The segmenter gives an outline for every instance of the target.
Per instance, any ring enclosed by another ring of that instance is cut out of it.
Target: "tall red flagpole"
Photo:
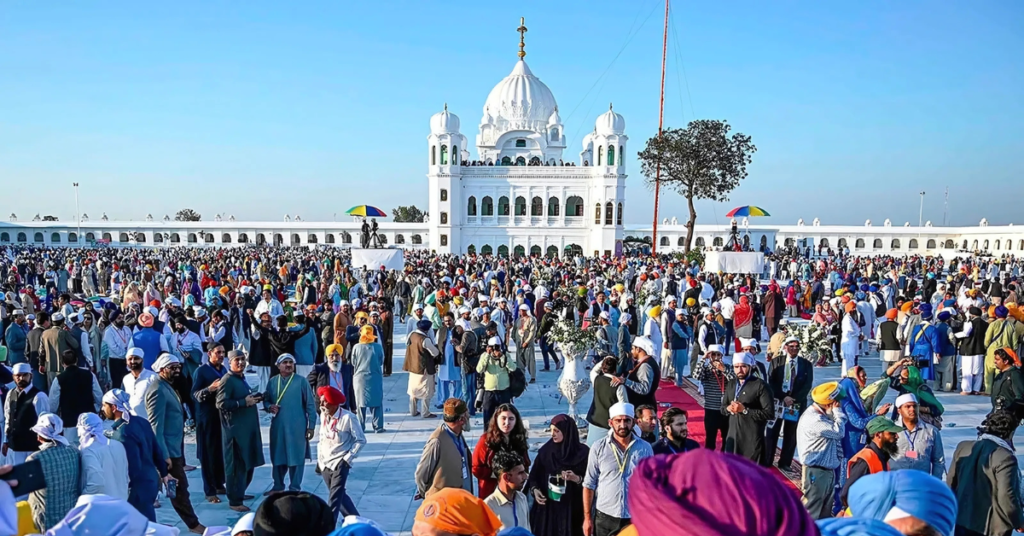
[[[661,65],[661,76],[658,137],[661,137],[663,129],[664,101],[664,95],[666,64],[669,14],[669,0],[665,0],[665,16],[663,42],[663,53]],[[658,212],[659,206],[660,184],[660,161],[656,166],[655,191],[653,225],[652,236],[652,255],[656,255],[658,243],[657,238]]]

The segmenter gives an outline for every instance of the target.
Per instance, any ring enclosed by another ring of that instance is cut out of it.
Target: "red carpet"
[[[679,388],[671,381],[663,380],[660,384],[657,394],[659,405],[669,404],[687,411],[689,436],[703,446],[706,438],[706,433],[703,422],[704,416],[703,400],[692,383],[685,379],[686,388]],[[770,470],[774,474],[795,492],[800,493],[800,486],[789,477],[780,471],[777,467],[773,466]],[[721,450],[721,440],[719,440],[716,448]],[[659,414],[664,411],[665,407],[659,407]],[[798,462],[793,463],[795,469],[799,468]],[[799,471],[795,475],[799,479]]]

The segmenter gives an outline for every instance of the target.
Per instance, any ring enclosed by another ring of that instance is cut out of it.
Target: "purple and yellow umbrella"
[[[346,214],[355,216],[370,217],[387,217],[387,213],[376,207],[368,205],[357,205],[346,211]]]
[[[726,214],[726,217],[766,217],[771,215],[767,211],[759,207],[751,205],[743,206],[735,208]]]

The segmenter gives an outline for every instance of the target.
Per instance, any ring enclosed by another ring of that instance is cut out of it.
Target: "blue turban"
[[[942,310],[938,315],[938,320],[940,321],[944,321],[949,319],[952,315],[950,311],[948,310]]]
[[[933,318],[933,314],[931,309],[926,309],[922,308],[920,312],[922,320],[930,320]]]
[[[1007,318],[1008,314],[1008,309],[1004,306],[1000,305],[996,307],[994,312],[997,319],[998,318],[1003,319]]]
[[[868,285],[866,284],[861,284],[859,288],[859,290],[863,292],[867,292],[869,289]]]
[[[845,518],[828,518],[817,521],[817,524],[822,536],[900,536],[901,533],[891,526],[881,521],[873,519],[855,518],[843,517]]]
[[[430,320],[426,319],[422,319],[416,322],[416,329],[425,332],[431,328],[433,324]]]
[[[928,272],[926,276],[929,279],[933,279],[935,278],[935,274],[932,272]]]
[[[498,536],[532,536],[532,533],[528,530],[521,526],[517,526],[504,529],[498,532]]]
[[[857,300],[864,300],[866,296],[865,292],[862,291],[858,291],[855,296]]]
[[[848,504],[854,517],[882,520],[895,508],[922,520],[944,536],[952,536],[958,511],[956,498],[950,488],[940,480],[925,472],[914,470],[890,471],[865,476],[857,480],[849,489]]]
[[[879,287],[876,285],[871,285],[869,288],[870,293],[871,292],[877,292]]]

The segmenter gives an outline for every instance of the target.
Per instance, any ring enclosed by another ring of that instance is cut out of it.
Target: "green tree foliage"
[[[728,135],[732,127],[724,120],[697,120],[689,123],[686,128],[679,129],[667,128],[661,135],[650,138],[645,147],[638,155],[641,161],[641,170],[649,187],[654,188],[656,177],[662,186],[671,188],[686,198],[689,212],[685,245],[685,252],[690,250],[697,216],[693,200],[728,201],[729,195],[747,175],[747,167],[751,162],[756,149],[749,136],[739,133]]]

